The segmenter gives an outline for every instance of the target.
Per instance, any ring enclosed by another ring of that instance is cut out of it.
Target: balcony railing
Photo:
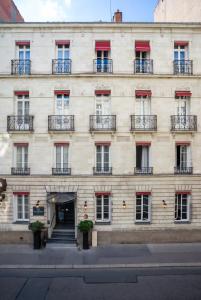
[[[17,167],[12,167],[11,170],[11,174],[14,175],[30,175],[30,168],[26,167],[21,168]]]
[[[100,167],[94,167],[93,170],[93,174],[96,175],[112,175],[112,167],[109,167],[105,166],[104,168]]]
[[[74,131],[74,116],[72,115],[51,115],[49,116],[48,117],[48,130],[51,131]]]
[[[52,74],[70,74],[71,72],[71,59],[53,59],[52,62]]]
[[[94,72],[97,73],[112,73],[113,71],[113,63],[112,59],[94,59]]]
[[[171,116],[171,131],[197,131],[197,116],[193,115],[175,115]]]
[[[90,118],[90,131],[116,131],[116,116],[114,115],[91,115]]]
[[[7,131],[33,131],[33,116],[28,115],[20,116],[22,115],[17,115],[15,116],[8,116],[7,119]]]
[[[155,115],[131,115],[131,131],[156,131],[157,129],[157,116]]]
[[[151,59],[135,59],[134,62],[134,73],[151,74],[153,74],[153,60]]]
[[[193,167],[177,166],[179,167],[175,167],[174,169],[174,173],[177,174],[185,174],[183,175],[188,174],[192,174],[193,172]]]
[[[137,175],[149,175],[153,174],[153,167],[140,167],[142,168],[135,167],[134,169],[134,173]]]
[[[52,168],[52,175],[71,175],[71,168]]]
[[[25,60],[11,60],[11,74],[14,75],[30,75],[31,73],[31,60],[27,59],[23,59]]]
[[[193,73],[193,61],[191,60],[174,60],[173,64],[174,66],[174,73],[175,75],[179,74],[188,75],[192,75]]]

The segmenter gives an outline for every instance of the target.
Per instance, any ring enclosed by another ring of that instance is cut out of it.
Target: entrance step
[[[46,246],[46,248],[50,249],[54,249],[67,248],[75,248],[76,250],[77,246],[75,243],[70,244],[68,243],[67,243],[47,243]]]
[[[48,239],[47,243],[50,244],[55,244],[72,245],[76,245],[75,232],[75,230],[71,229],[54,229],[52,233],[52,235],[50,239]]]

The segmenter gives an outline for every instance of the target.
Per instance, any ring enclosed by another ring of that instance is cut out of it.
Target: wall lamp
[[[36,208],[39,208],[40,206],[40,201],[38,200],[36,204]]]
[[[162,200],[163,209],[164,208],[168,207],[167,206],[167,204],[165,200]]]
[[[85,201],[84,204],[84,209],[86,212],[87,208],[87,201]]]
[[[126,207],[126,201],[124,199],[122,203],[122,208],[125,209]]]

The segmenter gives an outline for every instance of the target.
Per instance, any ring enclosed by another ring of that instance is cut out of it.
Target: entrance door
[[[56,228],[70,228],[68,229],[74,228],[75,224],[74,204],[74,202],[73,201],[71,202],[57,203],[56,206]]]

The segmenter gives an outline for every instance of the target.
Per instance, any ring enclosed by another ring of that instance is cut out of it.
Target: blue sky
[[[111,1],[112,10],[112,14],[116,9],[120,9],[123,13],[123,21],[144,22],[153,21],[153,11],[156,4],[157,0],[14,0],[15,3],[26,21],[84,21],[111,21],[110,6],[110,1]]]

